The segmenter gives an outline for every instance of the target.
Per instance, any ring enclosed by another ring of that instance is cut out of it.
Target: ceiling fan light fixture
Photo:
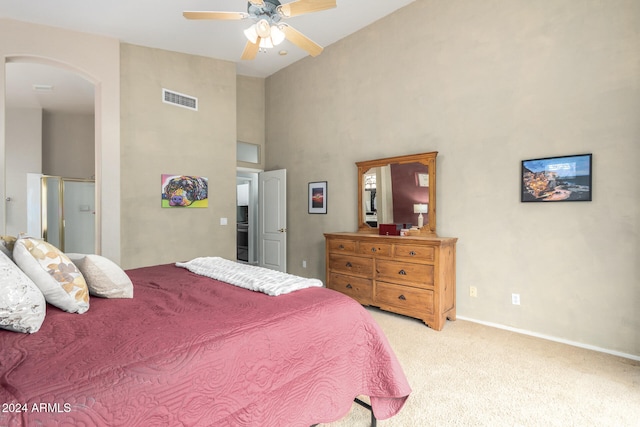
[[[261,38],[260,41],[260,46],[261,48],[270,49],[274,47],[273,42],[272,44],[271,38]]]
[[[267,20],[265,19],[260,19],[255,25],[255,29],[258,36],[264,39],[270,37],[271,33],[271,26]]]
[[[257,23],[252,25],[243,31],[247,39],[253,44],[257,43],[260,39],[259,46],[262,48],[272,48],[283,42],[285,38],[285,34],[275,25],[271,26],[265,21],[260,21]]]
[[[271,39],[274,46],[276,46],[282,43],[285,39],[285,34],[278,26],[274,25],[271,28]]]
[[[257,42],[258,36],[256,29],[256,25],[254,24],[248,28],[244,30],[244,33],[246,37],[250,42],[254,44]]]

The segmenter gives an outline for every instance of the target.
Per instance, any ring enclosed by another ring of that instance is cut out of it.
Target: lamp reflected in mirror
[[[424,225],[424,220],[423,213],[428,213],[428,204],[415,204],[413,205],[414,209],[414,213],[418,213],[418,223],[417,227],[421,229]]]

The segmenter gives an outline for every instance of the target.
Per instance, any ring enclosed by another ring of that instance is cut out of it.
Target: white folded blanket
[[[236,262],[217,257],[199,257],[187,262],[177,262],[175,266],[185,268],[194,273],[254,291],[259,291],[271,296],[275,296],[310,287],[322,287],[323,283],[318,279],[303,278],[298,276],[269,269]]]

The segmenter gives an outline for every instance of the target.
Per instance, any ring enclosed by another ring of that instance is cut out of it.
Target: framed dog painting
[[[162,207],[184,207],[189,208],[208,207],[208,179],[204,177],[182,175],[162,174]]]

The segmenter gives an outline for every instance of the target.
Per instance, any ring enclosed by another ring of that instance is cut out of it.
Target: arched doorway
[[[4,229],[7,234],[14,235],[24,232],[42,235],[33,225],[33,217],[39,213],[33,211],[33,189],[39,186],[29,186],[27,176],[37,174],[48,175],[92,181],[96,179],[95,85],[79,73],[62,64],[38,58],[16,57],[5,62],[5,208]],[[99,253],[99,232],[96,194],[92,203],[85,200],[81,206],[69,206],[68,212],[72,222],[67,224],[70,230],[75,226],[74,221],[89,215],[84,221],[93,221],[94,236],[86,236],[92,240],[93,252]]]

